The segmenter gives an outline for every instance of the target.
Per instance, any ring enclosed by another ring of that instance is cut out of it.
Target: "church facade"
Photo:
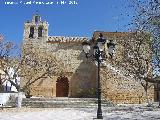
[[[96,41],[100,32],[103,34],[104,38],[109,39],[114,39],[119,40],[116,38],[122,38],[128,33],[122,32],[108,32],[98,31],[94,32],[92,38],[80,37],[51,36],[48,35],[48,29],[49,25],[46,21],[42,21],[40,15],[37,14],[33,16],[31,21],[25,22],[24,26],[23,49],[25,49],[23,53],[24,57],[27,53],[25,52],[31,48],[36,50],[38,56],[43,53],[43,56],[51,55],[57,62],[55,62],[56,66],[61,69],[55,69],[55,72],[50,76],[45,77],[38,80],[30,85],[31,93],[33,96],[52,97],[96,97],[97,81],[97,67],[94,62],[86,58],[82,48],[82,42],[87,41]],[[101,77],[102,97],[115,103],[141,103],[146,102],[145,93],[141,85],[136,81],[127,79],[127,78],[117,72],[115,68],[113,68],[111,64],[114,62],[110,59],[106,59],[106,65],[101,67],[100,75]],[[154,99],[154,90],[152,87],[149,91],[150,100],[153,101]],[[116,45],[116,56],[121,56],[121,47],[118,45]],[[27,78],[22,78],[21,82],[21,86],[23,86],[28,82]],[[107,46],[105,50],[106,54],[106,58],[108,58]]]

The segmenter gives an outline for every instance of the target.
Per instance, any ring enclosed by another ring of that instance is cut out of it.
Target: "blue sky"
[[[46,20],[49,24],[49,35],[54,36],[77,36],[92,37],[92,35],[95,30],[102,31],[127,31],[128,27],[126,27],[127,24],[131,22],[131,17],[134,13],[133,10],[128,7],[129,5],[128,0],[76,0],[74,1],[78,3],[75,5],[70,5],[68,4],[69,0],[37,0],[35,1],[52,2],[59,2],[63,1],[67,2],[67,3],[63,5],[59,4],[45,5],[37,5],[32,3],[31,5],[26,5],[20,4],[21,0],[1,0],[0,3],[0,34],[4,35],[7,40],[13,41],[17,43],[22,43],[24,22],[32,19],[32,15],[36,13],[37,9],[42,18],[42,20]],[[13,4],[13,5],[8,4],[8,5],[3,2],[9,2],[16,2],[20,3],[17,5]],[[30,1],[31,0],[23,0],[23,3]],[[33,3],[34,0],[32,0]]]

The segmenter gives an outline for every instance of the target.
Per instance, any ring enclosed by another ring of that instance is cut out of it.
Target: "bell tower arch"
[[[47,40],[48,36],[48,26],[49,26],[48,22],[44,21],[41,20],[41,16],[39,14],[35,14],[35,16],[34,14],[31,21],[29,20],[24,23],[24,34],[23,39],[25,40],[29,40],[27,39],[31,40],[32,38],[32,40],[37,39],[43,39],[44,41]]]

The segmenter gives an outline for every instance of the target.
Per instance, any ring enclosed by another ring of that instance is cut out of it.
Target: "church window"
[[[30,27],[30,31],[29,38],[33,38],[34,34],[34,27]]]
[[[43,29],[43,27],[39,27],[38,30],[38,37],[42,37]]]

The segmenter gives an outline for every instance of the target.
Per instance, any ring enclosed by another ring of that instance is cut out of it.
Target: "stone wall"
[[[35,49],[37,49],[42,52],[51,53],[53,57],[57,59],[57,61],[61,61],[56,65],[60,67],[61,67],[62,71],[60,73],[52,75],[52,78],[41,79],[34,83],[31,88],[32,90],[31,94],[35,96],[57,97],[56,96],[56,82],[59,76],[64,76],[68,78],[69,82],[69,97],[95,97],[97,84],[97,72],[95,64],[90,60],[85,58],[85,54],[83,53],[82,48],[81,42],[54,42],[56,41],[46,43],[41,39],[36,39],[38,40],[30,41],[28,45],[32,44]],[[102,93],[104,98],[110,100],[114,103],[141,103],[146,102],[146,99],[144,90],[141,85],[137,81],[129,79],[127,79],[122,75],[114,73],[116,71],[114,71],[110,69],[105,66],[104,65],[101,69],[101,73]],[[152,102],[153,100],[154,91],[152,87],[149,91],[149,95]],[[116,55],[117,56],[121,56],[121,51],[122,49],[123,48],[119,47],[115,49],[117,50]],[[107,61],[107,63],[113,64],[116,62],[112,61]],[[118,62],[122,59],[120,57],[115,61]]]
[[[137,81],[133,79],[128,79],[123,76],[118,74],[114,72],[108,68],[102,68],[101,71],[101,79],[102,89],[103,97],[108,100],[112,101],[114,103],[128,103],[132,104],[134,103],[138,104],[139,103],[143,103],[147,102],[146,99],[146,94],[143,87],[141,86],[140,82]],[[148,91],[148,94],[151,102],[152,101],[153,103],[154,99],[154,90],[153,85]]]
[[[131,77],[126,77],[125,75],[126,71],[125,70],[126,68],[121,66],[123,58],[124,50],[123,46],[123,42],[126,38],[126,37],[131,34],[124,32],[95,32],[93,36],[94,40],[94,41],[98,38],[98,34],[101,33],[102,33],[107,40],[113,40],[116,44],[116,53],[111,60],[108,55],[107,46],[106,49],[106,66],[103,66],[101,69],[101,80],[102,90],[102,94],[104,98],[110,100],[114,103],[142,103],[146,102],[146,94],[140,82]],[[153,103],[154,99],[154,86],[153,86],[149,89],[148,90],[148,94],[151,102],[152,101]]]
[[[40,54],[45,53],[46,57],[48,56],[46,55],[50,55],[58,61],[60,61],[55,64],[62,70],[51,75],[51,78],[40,79],[34,83],[31,87],[31,94],[35,96],[39,96],[54,97],[56,96],[56,82],[58,78],[58,77],[63,76],[68,78],[69,84],[69,97],[95,97],[96,93],[95,94],[96,88],[96,71],[95,66],[91,61],[86,59],[84,54],[82,50],[82,47],[81,42],[69,42],[71,43],[63,42],[50,42],[46,43],[41,39],[33,39],[35,40],[27,39],[29,40],[25,40],[24,45],[25,49],[29,48],[29,46],[31,46],[35,49],[37,49],[39,55]],[[25,79],[21,85],[24,86],[27,80]]]
[[[56,97],[57,92],[56,88],[57,80],[60,78],[67,78],[69,84],[69,88],[68,97],[96,97],[97,83],[97,68],[94,62],[86,58],[83,52],[82,47],[82,42],[89,41],[89,38],[81,37],[75,37],[53,36],[48,36],[48,22],[42,22],[40,18],[39,23],[35,23],[35,15],[31,22],[25,23],[24,31],[23,50],[23,57],[26,57],[26,55],[31,55],[30,50],[33,50],[35,59],[41,61],[41,69],[33,70],[25,64],[21,69],[22,74],[25,70],[29,73],[27,77],[23,77],[21,81],[21,87],[25,86],[26,82],[32,82],[32,78],[36,78],[39,75],[46,71],[43,60],[50,59],[52,64],[54,64],[54,70],[52,67],[52,72],[51,74],[39,79],[29,86],[31,90],[31,94],[35,96]],[[92,39],[91,43],[94,43],[98,37],[98,34],[101,32],[107,40],[113,40],[117,43],[116,48],[116,53],[114,59],[110,59],[108,54],[107,43],[105,46],[105,54],[104,56],[106,60],[106,65],[102,67],[100,73],[101,77],[102,95],[104,98],[110,100],[115,103],[141,103],[145,102],[145,94],[144,90],[138,81],[136,81],[131,78],[125,78],[122,74],[115,70],[116,65],[120,63],[123,58],[122,56],[123,52],[123,47],[120,45],[122,40],[124,40],[124,37],[131,33],[121,32],[103,32],[99,31],[94,33]],[[154,96],[154,90],[152,87],[148,92],[151,100],[153,100]],[[30,27],[34,27],[35,32],[33,38],[29,38],[30,31]],[[38,37],[38,27],[43,27],[42,37]],[[122,70],[126,68],[120,69]],[[111,66],[114,65],[114,67]]]

